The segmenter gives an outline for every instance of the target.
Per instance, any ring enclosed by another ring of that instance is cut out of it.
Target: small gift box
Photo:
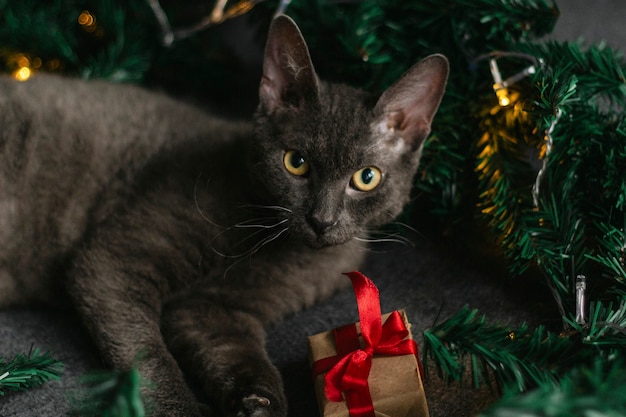
[[[323,417],[429,417],[421,377],[421,369],[417,356],[417,346],[412,338],[404,311],[395,311],[385,316],[381,315],[378,290],[372,282],[358,271],[345,274],[351,279],[357,300],[360,322],[355,323],[309,337],[309,343],[313,373],[320,412]]]

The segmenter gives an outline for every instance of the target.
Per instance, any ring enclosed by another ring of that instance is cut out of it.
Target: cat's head
[[[423,143],[430,131],[431,123],[443,95],[448,73],[447,59],[440,55],[431,55],[415,65],[379,97],[374,97],[348,86],[321,82],[316,74],[304,39],[295,23],[287,16],[279,16],[271,25],[265,51],[263,75],[260,85],[260,103],[256,119],[256,155],[252,175],[272,197],[274,203],[290,210],[289,229],[291,235],[300,237],[308,246],[321,247],[344,243],[356,237],[365,237],[368,230],[392,220],[399,214],[409,198]]]

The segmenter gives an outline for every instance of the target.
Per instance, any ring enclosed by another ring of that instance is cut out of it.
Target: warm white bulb
[[[31,69],[28,67],[21,67],[13,73],[13,76],[16,80],[21,81],[25,81],[29,79],[31,77],[32,73]]]
[[[498,98],[499,105],[503,107],[505,107],[511,104],[511,98],[510,100],[508,89],[504,88],[500,88],[495,91]]]

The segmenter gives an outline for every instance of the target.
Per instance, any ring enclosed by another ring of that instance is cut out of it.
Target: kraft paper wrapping
[[[412,355],[390,356],[381,356],[373,355],[372,366],[368,380],[376,417],[429,417],[426,399],[416,357]],[[338,402],[329,401],[324,393],[325,373],[315,377],[315,388],[321,417],[350,417],[346,401]],[[336,351],[333,330],[308,337],[312,363],[318,360],[337,355]],[[412,338],[408,321],[404,310],[399,311],[409,332],[408,338]],[[385,322],[389,314],[385,314],[382,321]],[[357,322],[357,331],[361,330]]]

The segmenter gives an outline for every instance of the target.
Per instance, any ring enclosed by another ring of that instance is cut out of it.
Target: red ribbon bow
[[[409,333],[399,313],[395,311],[389,316],[383,326],[382,321],[378,290],[372,281],[359,272],[345,273],[351,279],[356,297],[361,326],[361,330],[364,346],[360,347],[355,324],[341,327],[335,330],[335,339],[338,355],[314,362],[313,372],[315,376],[328,370],[325,379],[325,395],[331,401],[341,402],[345,398],[351,417],[375,417],[374,408],[369,389],[368,381],[373,355],[397,355],[418,354],[417,347],[413,339],[405,339]]]

